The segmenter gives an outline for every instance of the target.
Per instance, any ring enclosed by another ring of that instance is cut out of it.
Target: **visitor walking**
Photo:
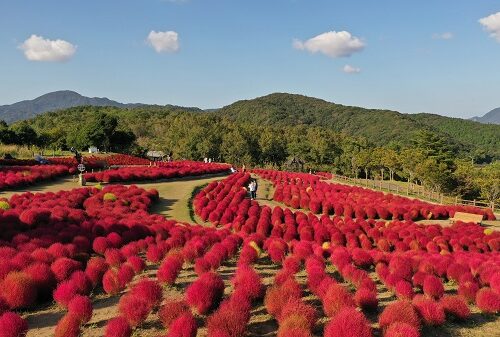
[[[254,190],[253,199],[257,199],[257,196],[258,184],[256,179],[254,179]]]
[[[256,184],[254,180],[251,180],[248,187],[249,189],[251,200],[253,200],[254,199]]]

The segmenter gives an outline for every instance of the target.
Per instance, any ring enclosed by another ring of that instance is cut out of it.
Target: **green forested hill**
[[[275,93],[250,100],[243,100],[224,107],[216,113],[238,122],[256,123],[261,125],[287,126],[300,124],[325,127],[352,136],[365,138],[371,143],[382,146],[392,143],[404,145],[409,145],[417,132],[423,129],[432,131],[445,137],[451,145],[465,152],[484,153],[500,158],[500,125],[487,125],[472,121],[429,114],[403,114],[395,111],[359,108],[332,103],[323,100],[300,95],[281,93]]]
[[[315,98],[292,94],[276,93],[255,99],[239,101],[215,111],[204,112],[200,110],[171,106],[141,106],[133,108],[83,106],[43,114],[27,121],[39,134],[43,134],[49,140],[44,143],[62,144],[85,147],[82,143],[83,139],[78,139],[83,125],[87,125],[97,114],[102,113],[113,116],[117,119],[119,130],[132,131],[139,145],[145,148],[157,147],[174,149],[190,157],[195,153],[207,152],[203,148],[211,148],[210,153],[221,153],[219,146],[225,138],[228,143],[229,135],[234,129],[232,136],[249,131],[241,136],[247,138],[255,131],[254,139],[244,139],[251,152],[258,146],[260,134],[270,133],[274,137],[282,138],[287,148],[287,155],[298,154],[306,157],[311,151],[310,144],[301,146],[301,133],[305,143],[318,141],[313,135],[318,132],[323,134],[327,133],[326,140],[337,148],[350,147],[347,143],[355,143],[362,147],[371,146],[398,148],[412,146],[414,140],[424,130],[440,136],[448,146],[456,155],[464,158],[473,157],[480,161],[489,161],[500,158],[500,125],[481,124],[473,121],[428,114],[402,114],[396,111],[368,109],[339,105]],[[214,144],[209,144],[209,139],[213,140]]]
[[[422,113],[420,114],[408,115],[414,120],[452,138],[456,141],[464,145],[477,155],[484,154],[496,154],[496,158],[500,158],[500,125],[492,124],[485,124],[473,121],[456,118],[451,118],[433,114],[426,114]]]

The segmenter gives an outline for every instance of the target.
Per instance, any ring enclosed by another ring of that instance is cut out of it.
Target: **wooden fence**
[[[411,197],[413,197],[436,203],[448,205],[460,205],[475,206],[481,208],[487,208],[492,209],[493,212],[500,210],[500,205],[483,201],[461,199],[457,197],[446,196],[440,193],[427,190],[422,186],[414,184],[404,183],[403,184],[395,182],[379,180],[352,178],[340,175],[333,175],[332,181],[333,180],[346,184],[359,186],[390,193]]]

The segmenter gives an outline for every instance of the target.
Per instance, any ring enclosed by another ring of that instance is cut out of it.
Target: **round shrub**
[[[420,335],[419,330],[415,327],[409,324],[400,322],[395,322],[388,327],[384,335],[384,337],[420,337]]]
[[[385,329],[394,323],[399,322],[408,324],[418,329],[420,328],[420,321],[417,313],[410,301],[404,300],[399,300],[389,304],[385,308],[379,317],[379,324],[382,329]]]
[[[103,198],[104,201],[110,201],[112,202],[117,200],[117,199],[116,195],[110,192],[106,192],[108,193],[104,193]]]
[[[169,301],[162,305],[158,313],[159,318],[163,326],[168,329],[172,322],[178,317],[184,313],[189,311],[189,306],[183,301]]]
[[[339,284],[332,284],[328,289],[323,299],[323,305],[324,311],[327,316],[332,317],[341,311],[341,309],[348,307],[355,307],[355,303],[353,297],[346,288]]]
[[[2,210],[6,210],[10,209],[10,205],[7,201],[3,200],[0,200],[0,209]]]
[[[317,318],[317,313],[314,307],[308,305],[299,299],[290,299],[285,305],[282,310],[278,319],[278,321],[282,326],[284,321],[291,317],[296,316],[300,317],[303,321],[301,327],[307,330],[311,330],[314,326],[316,322]]]
[[[108,321],[106,325],[104,337],[130,337],[132,333],[132,330],[128,323],[128,322],[125,318],[121,317],[117,317]]]
[[[222,279],[219,275],[212,272],[208,272],[203,274],[186,289],[186,302],[200,314],[206,314],[211,309],[217,307],[222,297],[224,290],[224,283]]]
[[[79,270],[81,266],[80,262],[68,258],[62,257],[54,261],[51,265],[51,269],[55,276],[57,281],[60,282],[67,279],[73,272]]]
[[[482,288],[477,292],[476,297],[476,305],[482,312],[495,314],[500,311],[500,295],[489,288]]]
[[[103,288],[106,293],[112,295],[116,294],[120,292],[124,289],[121,285],[117,274],[114,270],[110,269],[104,274],[102,281]]]
[[[27,333],[28,329],[28,325],[26,321],[20,316],[16,313],[12,312],[5,312],[0,317],[0,337],[25,337]]]
[[[30,277],[25,272],[10,272],[0,284],[0,297],[2,297],[11,309],[21,309],[30,307],[35,303],[37,296],[37,290],[36,285]]]
[[[269,314],[275,317],[279,317],[282,310],[284,306],[289,300],[294,299],[301,299],[302,291],[299,284],[292,278],[290,278],[281,285],[275,285],[269,288],[266,293],[264,300],[264,304]]]
[[[444,293],[444,287],[440,279],[437,277],[433,275],[429,275],[424,278],[423,288],[424,294],[428,296],[433,298],[438,299],[442,297]]]
[[[181,315],[173,321],[170,327],[168,332],[167,337],[196,337],[197,331],[197,327],[196,320],[190,312],[188,312]]]
[[[144,278],[137,282],[130,291],[130,295],[132,295],[143,299],[151,305],[151,309],[158,306],[162,301],[163,297],[163,293],[162,288],[158,282],[154,280]]]
[[[50,268],[47,264],[43,263],[34,263],[23,270],[33,281],[37,289],[38,298],[45,300],[49,298],[52,294],[53,289],[56,285],[55,277]]]
[[[354,300],[357,306],[364,310],[375,310],[378,306],[378,302],[377,295],[376,291],[373,291],[364,287],[360,287],[356,292],[354,296]]]
[[[465,301],[461,296],[451,295],[446,295],[441,298],[440,302],[446,314],[450,315],[453,318],[457,320],[466,320],[471,314],[470,310]]]
[[[63,281],[65,282],[60,283],[54,291],[53,294],[53,298],[56,303],[63,308],[67,308],[68,305],[71,300],[77,295],[78,295],[77,288],[72,282],[68,281]]]
[[[54,337],[80,337],[80,329],[81,323],[79,319],[71,314],[68,313],[60,319],[56,326],[55,331]]]
[[[119,311],[122,317],[126,319],[131,327],[135,327],[139,325],[144,322],[151,311],[151,305],[143,298],[129,294],[126,294],[120,298],[118,306]]]
[[[444,324],[445,320],[445,313],[440,303],[428,298],[421,296],[413,301],[414,306],[422,320],[426,325],[431,325],[435,326]]]
[[[362,337],[372,337],[372,330],[369,322],[363,314],[359,312],[354,308],[350,307],[343,307],[332,319],[325,327],[324,336],[327,337],[349,337],[353,336]]]
[[[85,296],[77,295],[69,302],[68,307],[68,313],[79,319],[82,324],[89,322],[92,316],[93,309],[91,301],[89,297]]]

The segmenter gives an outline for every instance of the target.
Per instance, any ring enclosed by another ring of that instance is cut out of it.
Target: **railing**
[[[384,192],[396,194],[404,196],[413,197],[440,204],[473,206],[481,208],[489,208],[494,212],[500,210],[500,205],[495,203],[491,203],[483,201],[462,199],[455,197],[447,196],[437,192],[427,190],[422,186],[403,182],[401,183],[387,181],[367,179],[352,178],[340,175],[333,175],[332,180],[343,183],[353,185],[364,187]]]

